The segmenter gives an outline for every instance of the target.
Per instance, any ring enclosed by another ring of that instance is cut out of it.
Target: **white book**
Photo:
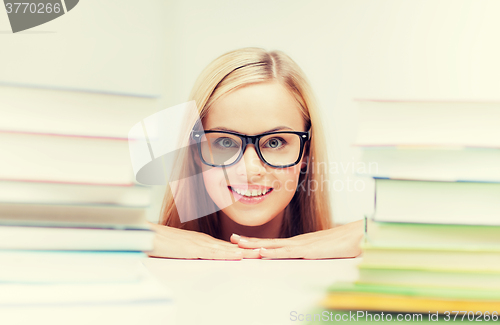
[[[49,182],[11,181],[0,181],[0,202],[24,203],[29,202],[34,203],[57,204],[112,204],[128,206],[143,207],[150,205],[151,201],[151,191],[150,187],[137,185],[117,186],[112,186],[85,184],[57,183]]]
[[[82,204],[78,205],[66,204],[15,203],[0,202],[0,224],[7,225],[19,225],[69,227],[106,228],[117,228],[142,229],[147,228],[147,222],[146,207],[110,205],[98,205]]]
[[[115,229],[68,228],[60,227],[42,227],[20,226],[0,226],[0,249],[29,250],[69,250],[104,251],[151,251],[153,248],[154,232],[147,229],[131,229],[127,230]]]
[[[482,147],[489,147],[500,148],[500,102],[468,102],[426,101],[395,101],[373,100],[358,100],[360,118],[358,136],[355,144],[366,146],[377,145],[436,145]]]
[[[388,222],[402,222],[448,224],[484,225],[500,225],[500,183],[460,182],[415,181],[380,179],[376,179],[375,200],[375,213],[373,219],[377,221]]]
[[[65,305],[78,304],[134,303],[144,301],[171,301],[167,290],[161,290],[162,286],[149,277],[145,278],[141,274],[141,278],[135,278],[134,281],[117,282],[116,277],[107,282],[101,282],[79,283],[75,282],[65,283],[61,282],[47,283],[43,285],[37,285],[25,283],[4,283],[0,284],[0,305],[31,306],[39,304],[43,306],[52,305],[63,307]],[[141,265],[135,264],[134,269],[137,273],[140,271]],[[117,262],[116,267],[121,266]]]
[[[135,275],[140,276],[133,281],[115,281],[116,277],[106,282],[75,282],[24,283],[0,282],[0,324],[52,324],[63,325],[114,324],[133,325],[141,323],[146,317],[148,324],[160,325],[173,323],[175,316],[175,305],[171,290],[156,279],[138,262],[134,267]],[[124,264],[112,259],[104,265],[110,267],[110,276],[113,271],[120,275],[122,271],[118,268]],[[78,271],[77,266],[83,263],[79,262],[73,271]],[[55,270],[59,270],[57,265],[53,265]],[[87,268],[81,271],[92,271]],[[71,257],[68,261],[75,261]]]
[[[127,139],[128,133],[131,127],[146,117],[158,111],[159,99],[131,96],[117,95],[87,92],[8,86],[1,85],[0,90],[0,129],[13,131],[56,134],[64,134]]]
[[[500,149],[492,148],[452,148],[440,147],[382,146],[374,146],[370,147],[362,147],[361,165],[358,169],[358,174],[361,175],[382,178],[418,180],[461,181],[495,181],[500,182]]]
[[[45,305],[64,305],[88,303],[95,304],[118,303],[131,303],[143,301],[171,301],[171,294],[168,288],[164,287],[150,275],[141,262],[142,257],[135,258],[128,263],[124,263],[117,258],[109,256],[106,265],[109,269],[109,273],[115,270],[116,276],[107,280],[99,279],[95,282],[81,281],[76,275],[70,282],[66,282],[69,276],[57,271],[58,264],[50,260],[42,264],[48,270],[51,264],[58,274],[52,275],[50,281],[43,284],[39,282],[28,283],[2,282],[0,286],[0,306],[7,305],[27,306],[40,304]],[[117,281],[124,269],[130,269],[133,273],[132,280]],[[37,261],[48,254],[41,253],[39,257],[33,256],[37,253],[27,253],[27,258],[33,258]],[[67,261],[75,261],[82,267],[84,258],[80,257],[76,258],[72,257]],[[79,275],[85,276],[84,271],[89,271],[88,266],[80,272],[74,266]],[[38,276],[35,271],[31,270],[32,280]],[[106,255],[118,255],[117,253],[110,254]],[[119,253],[125,255],[131,253]],[[63,278],[58,277],[61,274]]]
[[[135,178],[132,170],[127,139],[90,138],[83,137],[7,132],[0,132],[0,151],[2,155],[0,161],[0,179],[7,180],[18,180],[93,184],[112,185],[123,185],[132,184]]]
[[[135,325],[143,323],[147,321],[147,325],[163,325],[176,324],[176,306],[171,300],[165,301],[151,301],[146,300],[137,302],[123,303],[109,303],[95,304],[91,303],[46,305],[42,304],[27,306],[14,306],[10,305],[0,306],[0,323],[12,325],[38,324],[45,325],[87,325],[91,324],[100,325],[118,324],[121,325]],[[97,288],[94,294],[98,295],[100,290]]]
[[[141,252],[119,251],[62,251],[30,250],[0,250],[0,259],[2,266],[0,270],[0,282],[13,284],[72,284],[79,285],[83,284],[138,283],[144,275],[141,266],[141,260],[148,256]],[[18,304],[21,300],[35,302],[43,297],[18,297]],[[0,294],[0,305],[4,302],[9,301],[13,302],[16,297],[10,297]],[[81,287],[80,292],[86,290]],[[35,290],[34,293],[44,290]],[[33,243],[38,239],[34,238]]]

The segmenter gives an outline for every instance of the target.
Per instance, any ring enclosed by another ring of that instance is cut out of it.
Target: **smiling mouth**
[[[248,189],[244,190],[228,186],[228,187],[232,192],[237,194],[245,198],[258,198],[263,197],[267,195],[272,192],[273,188],[257,189]]]

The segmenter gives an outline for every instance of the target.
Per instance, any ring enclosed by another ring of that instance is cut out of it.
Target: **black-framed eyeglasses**
[[[228,167],[233,165],[240,161],[245,151],[248,144],[253,144],[260,159],[267,165],[276,168],[284,168],[293,166],[299,163],[303,154],[305,144],[311,137],[311,131],[304,132],[294,131],[281,131],[264,133],[252,136],[228,131],[196,131],[192,130],[192,138],[196,141],[199,154],[203,163],[213,167]]]

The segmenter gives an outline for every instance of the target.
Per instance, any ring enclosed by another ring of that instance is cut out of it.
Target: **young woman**
[[[179,156],[177,164],[189,175],[203,175],[186,184],[174,194],[168,189],[164,199],[161,224],[152,226],[157,233],[154,251],[149,254],[156,257],[217,259],[266,258],[305,258],[309,259],[354,257],[360,254],[359,244],[363,234],[363,225],[361,221],[333,228],[329,200],[325,144],[321,123],[308,82],[298,65],[282,52],[276,51],[270,52],[257,48],[246,48],[227,53],[213,61],[198,78],[190,97],[197,105],[201,125],[190,125],[190,146],[187,155]],[[179,212],[203,216],[182,224]]]

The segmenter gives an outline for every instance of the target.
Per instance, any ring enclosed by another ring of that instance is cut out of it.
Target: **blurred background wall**
[[[310,1],[288,0],[272,1],[256,0],[251,2],[222,0],[214,1],[149,0],[139,1],[126,0],[114,1],[82,0],[72,11],[53,21],[26,31],[12,34],[5,11],[0,10],[0,86],[24,86],[28,97],[31,86],[156,98],[161,109],[185,102],[196,77],[209,62],[225,52],[242,47],[255,46],[270,50],[279,49],[291,56],[302,68],[310,80],[320,105],[326,126],[331,160],[345,168],[332,176],[346,186],[341,190],[332,192],[335,221],[341,223],[357,220],[371,212],[373,204],[373,185],[370,180],[356,177],[352,172],[352,164],[357,160],[358,152],[351,145],[356,136],[357,116],[355,98],[469,100],[498,100],[500,87],[500,47],[498,42],[500,2],[493,0],[411,0],[338,0]],[[151,214],[152,221],[157,216],[163,188],[157,187]],[[347,187],[355,182],[359,180],[357,189]]]

